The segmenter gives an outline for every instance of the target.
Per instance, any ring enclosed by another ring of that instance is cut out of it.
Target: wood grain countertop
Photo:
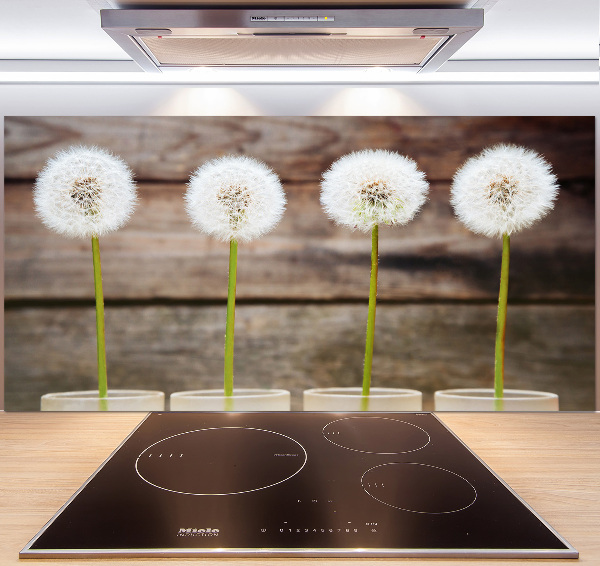
[[[443,413],[439,416],[455,433],[538,513],[580,552],[580,564],[600,565],[600,414],[596,413],[494,414]],[[109,455],[145,415],[128,413],[95,414],[73,413],[0,413],[0,565],[48,563],[44,560],[19,561],[18,553],[26,544]],[[282,564],[297,562],[312,566],[329,562],[338,566],[353,564],[399,564],[414,562],[438,566],[459,563],[465,560],[413,559],[296,559],[213,559],[199,560],[202,564],[225,566],[235,565]],[[110,559],[112,565],[151,564],[158,560]],[[477,564],[510,565],[537,560],[477,560]],[[573,563],[568,560],[539,560],[546,566]],[[170,564],[189,563],[190,559],[163,559]],[[71,564],[88,562],[80,559],[64,562]]]

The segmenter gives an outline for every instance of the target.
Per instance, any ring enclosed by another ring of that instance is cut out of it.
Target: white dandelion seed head
[[[414,218],[426,200],[429,185],[424,176],[412,159],[387,150],[364,150],[345,155],[337,160],[323,175],[321,186],[321,203],[327,215],[337,223],[368,232],[377,224],[394,225],[404,225]]]
[[[511,234],[529,226],[544,216],[553,208],[558,190],[557,180],[551,169],[550,164],[534,151],[514,145],[501,144],[486,149],[480,154],[469,159],[456,173],[452,184],[450,201],[459,220],[471,231],[491,237],[498,237],[504,234]]]
[[[107,151],[97,147],[74,146],[60,152],[49,160],[36,179],[33,191],[36,212],[46,227],[65,236],[76,238],[83,238],[103,235],[119,228],[128,220],[137,202],[136,189],[132,172],[123,160]]]
[[[281,183],[277,175],[265,164],[253,158],[242,156],[226,156],[208,161],[196,170],[190,178],[185,198],[187,212],[194,227],[222,241],[240,240],[247,241],[260,237],[274,228],[281,218],[285,209],[286,200]]]

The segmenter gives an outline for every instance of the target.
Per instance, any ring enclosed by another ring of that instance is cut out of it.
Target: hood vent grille
[[[142,43],[156,59],[160,66],[218,66],[226,64],[236,66],[418,66],[445,38],[353,38],[333,36],[317,36],[313,35],[305,37],[296,35],[288,37],[272,36],[251,36],[231,38],[175,38],[171,37],[155,38],[143,38]]]
[[[378,66],[405,67],[414,71],[435,70],[483,26],[483,10],[444,8],[431,9],[381,8],[228,8],[214,9],[125,9],[101,10],[102,28],[146,71],[164,71],[202,66],[234,66],[239,67],[274,66],[359,67]]]

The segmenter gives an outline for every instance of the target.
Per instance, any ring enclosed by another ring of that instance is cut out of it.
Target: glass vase
[[[435,392],[434,399],[436,411],[554,411],[559,411],[559,399],[557,394],[547,392],[524,390],[504,389],[504,398],[497,400],[494,396],[494,388],[468,388],[466,389],[454,389],[442,390]]]
[[[142,411],[146,412],[153,411],[163,411],[165,407],[165,396],[163,392],[150,390],[126,390],[110,389],[106,398],[99,398],[97,390],[85,391],[75,391],[45,394],[41,398],[41,411]]]
[[[368,396],[362,396],[362,387],[338,387],[336,388],[320,388],[305,390],[303,397],[303,407],[305,411],[386,411],[390,412],[401,411],[422,411],[422,393],[416,390],[392,388],[371,388]]]
[[[253,411],[290,411],[290,391],[279,389],[263,389],[241,388],[233,389],[233,396],[225,396],[223,389],[198,390],[177,392],[170,395],[170,411],[236,411],[240,412]]]

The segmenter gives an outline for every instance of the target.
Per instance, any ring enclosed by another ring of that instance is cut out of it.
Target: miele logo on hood
[[[298,15],[290,14],[288,15],[279,15],[281,16],[273,15],[254,15],[250,16],[250,21],[253,22],[335,22],[335,16],[311,15]]]
[[[209,528],[180,528],[177,536],[182,537],[214,537],[219,535],[219,529]]]

